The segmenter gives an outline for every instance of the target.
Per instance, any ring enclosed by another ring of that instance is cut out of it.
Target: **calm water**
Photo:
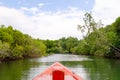
[[[62,64],[66,66],[80,76],[85,80],[120,80],[120,60],[113,60],[100,58],[94,57],[81,56],[75,55],[56,54],[55,55],[51,55],[47,57],[31,59],[22,60],[6,62],[2,63],[0,63],[0,80],[33,80],[31,79],[40,73],[44,70],[49,66],[55,62],[58,61],[62,63]]]

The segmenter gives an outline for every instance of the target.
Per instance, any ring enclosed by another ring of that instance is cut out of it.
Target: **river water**
[[[57,61],[58,62],[62,63],[64,65],[74,72],[80,76],[85,80],[120,80],[120,60],[104,59],[105,58],[92,57],[80,55],[76,55],[60,54],[55,54],[46,57],[38,58],[27,59],[15,61],[4,62],[0,63],[0,80],[32,80],[33,76],[34,77],[43,71],[52,64]]]

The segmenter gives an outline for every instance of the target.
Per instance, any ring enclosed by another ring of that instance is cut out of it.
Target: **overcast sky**
[[[7,26],[10,25],[24,33],[27,34],[31,35],[33,38],[48,39],[58,39],[62,37],[70,37],[68,36],[76,37],[80,39],[82,35],[77,29],[77,25],[79,24],[83,24],[83,19],[85,12],[87,12],[91,11],[93,15],[93,16],[96,20],[102,20],[102,23],[106,25],[109,24],[111,24],[116,18],[120,16],[120,4],[119,6],[120,0],[0,0],[0,25],[2,25],[2,24]]]

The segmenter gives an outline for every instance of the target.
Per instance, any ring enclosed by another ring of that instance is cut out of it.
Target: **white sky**
[[[62,37],[66,37],[71,36],[76,37],[80,39],[82,35],[77,29],[77,25],[79,24],[83,24],[83,20],[82,19],[85,12],[84,10],[81,10],[76,7],[77,8],[70,7],[66,10],[62,11],[57,11],[53,13],[49,11],[40,11],[40,7],[41,8],[46,5],[42,4],[38,5],[40,6],[28,8],[24,7],[20,8],[22,9],[17,9],[4,6],[0,6],[0,24],[8,25],[12,25],[14,28],[19,30],[23,32],[24,33],[28,34],[35,38],[46,39],[58,39]],[[96,20],[100,20],[101,19],[103,24],[111,24],[116,18],[120,16],[120,4],[119,6],[120,0],[95,0],[95,3],[92,10],[90,11],[92,12],[94,17]],[[26,11],[29,12],[30,12],[34,15],[28,15],[25,13]]]

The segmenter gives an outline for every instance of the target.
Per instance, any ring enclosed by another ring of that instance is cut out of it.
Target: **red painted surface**
[[[55,63],[46,69],[45,71],[38,75],[34,78],[32,79],[35,80],[83,80],[83,79],[68,69],[68,68],[57,62]]]
[[[54,72],[53,70],[52,76],[52,80],[64,80],[64,72],[59,70],[55,70]]]

